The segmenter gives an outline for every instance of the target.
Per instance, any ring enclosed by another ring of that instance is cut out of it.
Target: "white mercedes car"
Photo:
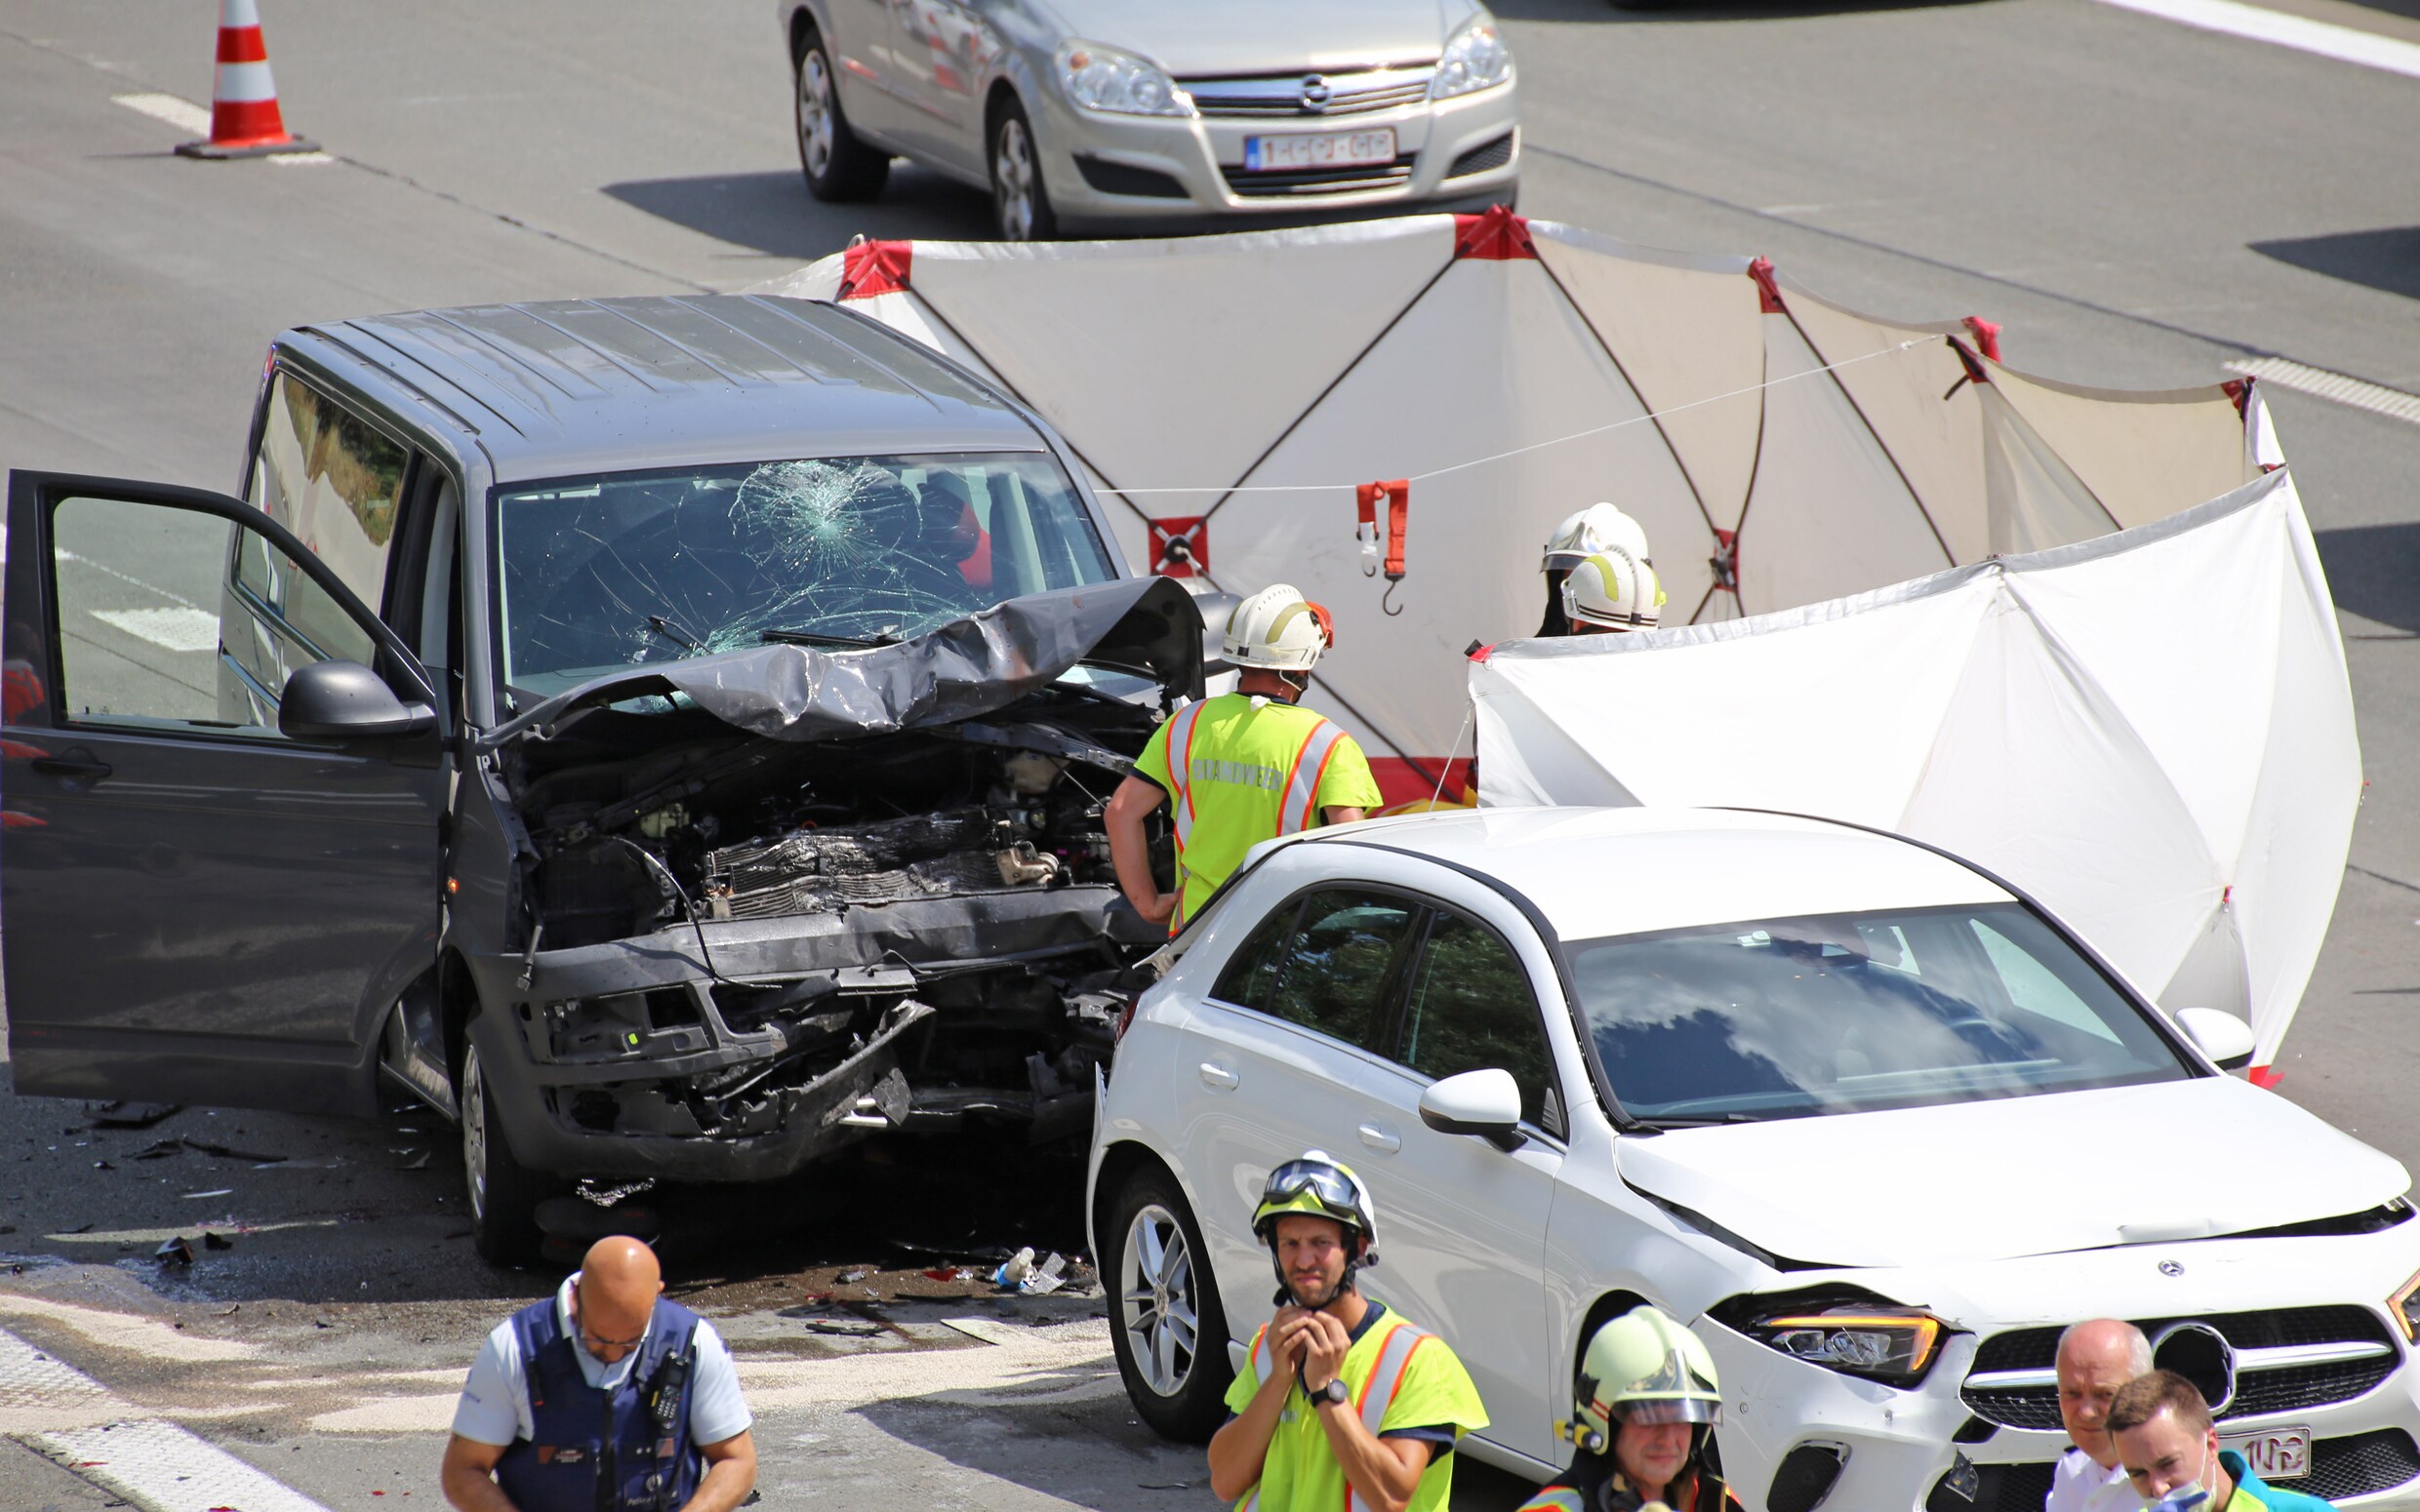
[[[2101,1314],[2135,1319],[2218,1406],[2222,1437],[2270,1480],[2342,1504],[2420,1504],[2420,1383],[2410,1368],[2420,1240],[2401,1165],[2223,1070],[2252,1049],[2242,1021],[2207,1009],[2164,1015],[2022,894],[1956,858],[1888,835],[1809,819],[1730,811],[1497,810],[1363,822],[1266,847],[1156,962],[1164,974],[1133,1006],[1102,1095],[1089,1202],[1121,1373],[1140,1414],[1170,1436],[1204,1436],[1224,1418],[1219,1397],[1275,1288],[1248,1219],[1268,1171],[1311,1146],[1351,1163],[1373,1188],[1380,1234],[1367,1291],[1445,1335],[1469,1365],[1493,1421],[1466,1450],[1538,1478],[1561,1467],[1578,1351],[1598,1321],[1646,1299],[1690,1322],[1715,1355],[1728,1402],[1719,1447],[1730,1479],[1750,1507],[2037,1512],[2062,1448],[2052,1355],[2062,1326]]]

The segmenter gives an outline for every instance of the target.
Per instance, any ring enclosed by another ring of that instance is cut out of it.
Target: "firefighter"
[[[1231,614],[1222,641],[1226,657],[1240,668],[1237,691],[1185,706],[1161,726],[1109,804],[1105,816],[1115,874],[1126,898],[1144,917],[1177,932],[1230,876],[1252,846],[1276,836],[1362,818],[1381,798],[1366,758],[1357,743],[1333,722],[1298,705],[1313,667],[1334,637],[1325,612],[1291,586],[1277,583],[1241,601]],[[1151,873],[1144,820],[1163,802],[1169,802],[1176,846],[1177,891],[1161,894]]]
[[[1647,537],[1638,523],[1611,502],[1598,502],[1564,519],[1545,544],[1541,567],[1546,579],[1547,599],[1544,618],[1537,636],[1553,637],[1575,633],[1565,610],[1562,588],[1570,573],[1591,556],[1618,547],[1638,563],[1652,567]]]
[[[1558,1432],[1573,1439],[1579,1451],[1561,1480],[1541,1490],[1519,1512],[1634,1512],[1660,1505],[1674,1512],[1739,1512],[1739,1504],[1721,1479],[1712,1432],[1721,1417],[1719,1389],[1712,1355],[1696,1336],[1654,1306],[1642,1304],[1597,1328],[1584,1354],[1573,1420]]]
[[[1667,597],[1652,567],[1621,546],[1610,546],[1579,563],[1566,577],[1561,588],[1562,606],[1572,634],[1617,633],[1656,627]]]

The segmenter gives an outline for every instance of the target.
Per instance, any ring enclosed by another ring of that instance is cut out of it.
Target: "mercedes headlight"
[[[2388,1298],[2387,1310],[2409,1341],[2420,1341],[2420,1274],[2416,1274]]]
[[[1087,42],[1069,42],[1058,49],[1057,60],[1062,85],[1077,106],[1098,112],[1152,116],[1187,116],[1193,113],[1193,101],[1163,69],[1140,57]]]
[[[1939,1320],[1918,1310],[1850,1306],[1818,1311],[1777,1313],[1754,1319],[1746,1328],[1751,1336],[1787,1356],[1846,1373],[1904,1387],[1918,1384],[1929,1369],[1949,1329]]]
[[[1502,85],[1511,79],[1512,71],[1512,58],[1491,16],[1483,11],[1462,25],[1448,42],[1431,82],[1430,99],[1439,100]]]

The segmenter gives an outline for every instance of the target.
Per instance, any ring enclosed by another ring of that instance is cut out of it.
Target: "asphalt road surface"
[[[319,162],[206,164],[172,157],[178,104],[208,101],[215,9],[196,0],[15,0],[0,11],[0,463],[233,488],[264,342],[292,323],[459,301],[742,288],[842,246],[851,235],[981,237],[982,197],[908,168],[876,205],[827,209],[804,195],[788,136],[787,76],[769,4],[514,3],[268,3],[267,33],[288,122],[327,147]],[[1765,254],[1828,297],[1891,317],[1997,319],[2016,367],[2106,387],[2207,383],[2231,361],[2266,358],[2420,391],[2420,80],[2077,0],[1990,0],[1935,7],[1802,0],[1618,13],[1593,0],[1504,0],[1525,91],[1525,211],[1654,246]],[[326,1508],[430,1504],[445,1407],[481,1332],[551,1275],[489,1271],[469,1254],[448,1132],[424,1115],[360,1126],[190,1108],[144,1129],[103,1129],[81,1104],[5,1096],[0,1115],[0,1505],[168,1505],[251,1465]],[[1021,1244],[1079,1248],[1065,1164],[948,1148],[916,1168],[866,1166],[731,1203],[665,1195],[673,1279],[737,1340],[760,1413],[766,1506],[913,1500],[937,1506],[1208,1507],[1199,1456],[1154,1443],[1117,1396],[1093,1298],[1018,1299],[922,1270]],[[2341,609],[2370,782],[2331,936],[2282,1059],[2282,1092],[2406,1161],[2420,1154],[2408,1015],[2420,988],[2420,424],[2270,388]],[[2416,5],[2278,0],[2301,17],[2420,42]],[[191,1463],[195,1481],[103,1491],[131,1466]],[[1465,1505],[1510,1507],[1511,1482],[1470,1474]],[[225,1495],[257,1512],[288,1493],[252,1484]],[[177,1236],[195,1241],[190,1265],[152,1257]]]

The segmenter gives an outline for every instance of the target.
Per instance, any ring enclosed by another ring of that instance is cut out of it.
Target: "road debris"
[[[99,1103],[89,1102],[84,1105],[96,1128],[146,1130],[182,1110],[182,1105],[112,1100]]]
[[[182,1200],[192,1200],[207,1199],[233,1195],[233,1189],[212,1189],[182,1194]]]
[[[181,1143],[196,1152],[223,1158],[262,1164],[282,1164],[288,1159],[285,1155],[249,1152],[224,1145],[183,1136]]]
[[[190,1265],[194,1257],[189,1241],[181,1236],[172,1238],[161,1245],[155,1253],[155,1258],[166,1264]]]

